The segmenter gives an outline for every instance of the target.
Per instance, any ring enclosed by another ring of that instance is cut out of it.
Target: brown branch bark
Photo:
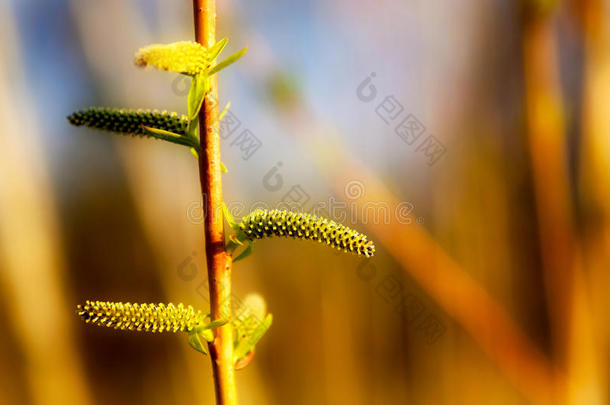
[[[200,146],[199,171],[205,217],[204,222],[205,248],[208,272],[211,320],[231,319],[231,273],[232,261],[225,251],[224,240],[224,226],[221,206],[222,202],[222,191],[219,132],[216,118],[218,114],[217,102],[218,98],[217,80],[213,76],[210,91],[206,94],[199,117],[201,142]],[[230,322],[215,330],[215,340],[208,344],[212,363],[217,404],[228,405],[237,404],[233,357],[233,340]],[[215,0],[193,0],[196,41],[209,48],[215,43],[215,27],[216,19]]]

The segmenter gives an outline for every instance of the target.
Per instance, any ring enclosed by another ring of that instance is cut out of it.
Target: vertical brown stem
[[[211,79],[211,87],[205,98],[199,117],[201,142],[199,164],[200,179],[205,217],[204,222],[205,248],[208,272],[211,320],[231,319],[231,259],[225,251],[222,209],[222,190],[220,156],[220,144],[217,118],[218,110],[217,104],[218,94],[216,76]],[[231,325],[227,324],[215,330],[215,340],[209,344],[212,363],[217,404],[229,405],[237,403],[233,358],[233,341]],[[193,0],[196,41],[209,48],[215,43],[215,27],[216,19],[215,0]]]

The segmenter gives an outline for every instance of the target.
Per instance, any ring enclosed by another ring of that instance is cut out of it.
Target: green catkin
[[[240,228],[250,240],[273,236],[287,236],[295,238],[317,241],[347,252],[351,252],[368,257],[374,256],[375,248],[373,242],[367,240],[367,236],[328,219],[305,213],[295,213],[283,210],[265,210],[259,209],[242,218]]]
[[[77,305],[77,314],[87,323],[123,330],[154,332],[176,332],[180,331],[189,332],[204,321],[204,316],[200,311],[196,311],[190,306],[167,304],[147,304],[92,301],[87,300],[84,305]]]
[[[78,126],[82,125],[93,128],[124,134],[144,136],[150,136],[142,126],[165,130],[183,136],[187,133],[188,119],[185,115],[179,115],[175,112],[169,113],[166,111],[122,109],[99,107],[92,107],[90,108],[77,111],[67,117],[68,121],[73,125]]]

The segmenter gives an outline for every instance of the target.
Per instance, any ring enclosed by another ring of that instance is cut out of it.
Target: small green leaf
[[[258,324],[257,328],[249,335],[239,340],[238,344],[234,351],[234,361],[237,361],[241,359],[246,356],[249,352],[253,350],[255,346],[258,342],[271,326],[273,318],[271,314],[267,314],[264,320]]]
[[[205,344],[202,343],[198,333],[194,330],[189,333],[188,341],[191,347],[196,350],[206,355],[208,354],[206,347],[205,349]]]
[[[247,295],[242,301],[238,301],[238,305],[235,309],[232,323],[233,327],[234,343],[234,357],[235,365],[239,368],[245,367],[250,361],[253,355],[256,344],[270,327],[272,320],[271,315],[266,315],[266,304],[264,298],[259,294],[253,293]]]
[[[222,319],[214,321],[213,321],[208,324],[204,326],[204,329],[214,329],[222,326],[228,323],[228,320],[226,319]]]
[[[218,116],[218,120],[216,121],[220,122],[224,116],[228,111],[228,110],[230,107],[231,103],[229,101],[227,104]]]
[[[197,132],[199,122],[199,118],[197,114],[193,119],[188,122],[188,125],[186,131],[186,135],[194,139],[199,139]]]
[[[222,206],[223,214],[227,222],[231,228],[235,230],[239,229],[239,225],[232,215],[230,213],[225,203],[223,201]]]
[[[243,243],[234,235],[229,236],[229,241],[226,246],[226,251],[232,256],[235,250],[241,246],[243,246]]]
[[[221,172],[223,173],[227,173],[228,171],[227,167],[226,167],[222,161],[220,163],[221,168]]]
[[[188,99],[188,117],[190,121],[194,120],[197,116],[201,108],[205,95],[209,91],[210,83],[208,75],[204,73],[196,75],[192,77],[191,86],[189,90]]]
[[[230,56],[226,59],[216,65],[209,71],[208,70],[208,75],[211,76],[216,73],[227,67],[235,62],[243,56],[247,50],[247,47],[243,49]]]
[[[191,146],[190,151],[194,156],[195,158],[199,159],[199,154],[197,150],[198,149],[196,149],[192,147]]]
[[[157,128],[150,127],[142,124],[142,128],[150,135],[155,137],[159,136],[163,136],[173,138],[182,138],[182,136],[178,134],[172,132]]]
[[[238,261],[246,258],[253,253],[253,244],[251,241],[244,250],[234,259],[233,258],[233,262],[237,262]]]
[[[214,340],[214,336],[212,331],[210,329],[206,329],[201,332],[202,337],[208,342],[212,342]]]
[[[225,37],[219,41],[207,50],[208,54],[207,55],[209,60],[214,60],[222,51],[226,45],[229,39]]]
[[[178,134],[164,130],[150,127],[142,125],[142,129],[150,136],[159,139],[178,144],[191,147],[198,147],[197,143],[191,138],[186,136],[182,136]]]
[[[236,235],[231,235],[230,238],[230,240],[236,243],[237,245],[242,246],[244,245],[242,241],[238,238],[237,239]]]

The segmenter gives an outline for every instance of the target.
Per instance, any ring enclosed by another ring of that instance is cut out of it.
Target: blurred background
[[[234,1],[218,1],[218,38],[230,37],[225,56],[248,45],[247,56],[218,76],[221,108],[231,100],[230,119],[223,121],[224,196],[234,215],[241,216],[257,206],[289,202],[336,219],[363,232],[376,242],[377,252],[372,260],[334,252],[317,244],[287,240],[259,241],[252,257],[234,266],[235,301],[253,291],[263,295],[275,320],[250,365],[236,374],[241,404],[609,404],[610,170],[610,1],[518,1]],[[74,110],[94,105],[184,111],[188,80],[170,73],[135,68],[132,55],[142,46],[194,38],[190,1],[144,0],[71,1],[2,0],[0,12],[0,404],[121,404],[214,403],[210,362],[188,346],[184,335],[127,333],[84,325],[75,313],[75,306],[87,299],[141,302],[182,302],[208,310],[197,161],[181,146],[70,127],[64,118]]]

